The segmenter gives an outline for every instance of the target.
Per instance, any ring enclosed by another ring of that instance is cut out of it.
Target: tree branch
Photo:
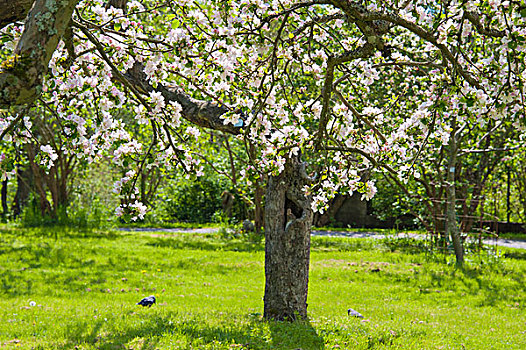
[[[18,105],[32,104],[41,93],[43,76],[47,71],[49,62],[71,18],[74,9],[79,0],[68,0],[51,2],[44,0],[36,0],[25,23],[24,31],[16,48],[13,57],[7,62],[3,62],[0,74],[0,108],[7,108]]]
[[[345,14],[341,13],[336,13],[338,14],[334,14],[321,16],[316,17],[311,20],[306,22],[295,30],[293,31],[294,38],[288,40],[290,41],[294,40],[295,37],[300,34],[306,29],[316,24],[326,23],[336,19],[344,19],[346,18]]]
[[[480,18],[478,14],[474,12],[473,12],[468,11],[464,12],[464,17],[470,21],[476,28],[477,30],[480,34],[489,36],[494,37],[503,37],[506,35],[505,31],[485,28],[484,27],[480,21]]]
[[[462,150],[457,157],[460,157],[468,154],[477,153],[501,152],[506,152],[519,149],[525,146],[523,144],[512,147],[495,148],[479,149]]]
[[[374,51],[374,46],[369,43],[365,43],[364,45],[342,55],[328,58],[324,86],[322,92],[322,108],[318,130],[318,137],[316,142],[319,147],[325,134],[325,128],[329,119],[329,107],[331,95],[333,87],[334,75],[334,70],[337,65],[355,60],[359,58],[366,58],[371,56]]]
[[[139,91],[151,92],[153,91],[160,92],[166,101],[173,101],[179,103],[182,108],[182,115],[185,119],[194,124],[199,126],[224,132],[235,135],[240,134],[241,128],[233,126],[232,124],[225,124],[221,116],[232,110],[226,106],[213,102],[195,99],[190,96],[180,88],[173,87],[168,88],[159,83],[156,89],[150,85],[144,72],[141,64],[136,63],[130,70],[123,75],[129,84],[140,87]]]
[[[74,25],[79,28],[96,47],[103,60],[110,66],[115,77],[123,84],[131,90],[144,105],[148,105],[141,94],[147,94],[151,92],[161,92],[166,102],[173,101],[179,103],[182,108],[182,116],[190,122],[199,126],[224,132],[235,135],[240,134],[241,127],[235,127],[231,124],[225,124],[221,116],[231,110],[227,107],[216,103],[194,99],[179,88],[168,88],[159,83],[157,88],[153,88],[148,81],[142,64],[136,62],[132,68],[123,74],[111,61],[105,52],[100,42],[91,34],[87,28],[80,24],[75,22]]]
[[[435,35],[414,23],[407,20],[395,14],[368,10],[358,2],[346,0],[324,0],[325,3],[331,4],[343,11],[347,16],[348,20],[355,22],[366,35],[373,35],[384,32],[387,27],[384,23],[400,26],[410,31],[426,41],[432,44],[441,52],[442,56],[454,66],[456,70],[470,85],[482,90],[484,90],[476,78],[470,72],[465,70],[460,64],[453,53],[448,49],[446,45],[439,43]],[[363,23],[374,29],[378,27],[376,31],[370,34],[364,31]],[[379,40],[379,37],[372,40],[368,37],[368,41],[373,43]]]
[[[357,119],[363,122],[369,127],[370,127],[377,136],[385,143],[387,142],[387,141],[385,137],[375,126],[368,118],[360,114],[339,91],[335,89],[334,92],[336,95],[340,100],[351,112]]]
[[[25,19],[34,1],[35,0],[0,0],[0,9],[2,9],[0,12],[0,30],[9,24]]]

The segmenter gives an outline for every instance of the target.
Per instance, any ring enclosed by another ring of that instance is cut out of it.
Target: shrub
[[[179,178],[168,182],[159,195],[155,212],[162,212],[162,215],[154,215],[168,221],[175,222],[204,223],[230,221],[237,222],[245,218],[246,208],[245,204],[234,194],[234,202],[231,218],[225,218],[222,211],[221,194],[228,189],[228,182],[217,178],[199,178],[194,180],[183,178]]]

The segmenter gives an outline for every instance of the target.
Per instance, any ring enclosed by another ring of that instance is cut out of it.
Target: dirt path
[[[367,238],[382,239],[388,237],[408,237],[418,239],[422,239],[425,237],[419,234],[403,233],[399,233],[396,235],[388,234],[390,235],[380,234],[375,232],[341,231],[322,231],[316,230],[311,233],[315,236],[342,237],[361,238]],[[126,231],[134,231],[145,232],[160,233],[164,232],[169,233],[179,233],[183,232],[192,233],[209,233],[216,232],[218,228],[202,228],[196,229],[174,228],[120,228],[117,230]],[[483,243],[489,245],[496,245],[506,247],[521,249],[526,249],[526,241],[503,239],[501,238],[497,240],[491,239],[484,240]]]

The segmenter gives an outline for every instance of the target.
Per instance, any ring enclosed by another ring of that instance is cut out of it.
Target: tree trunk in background
[[[7,195],[7,191],[8,181],[7,179],[3,181],[2,182],[1,193],[2,211],[2,215],[5,219],[6,218],[8,214]]]
[[[35,162],[35,158],[38,151],[36,145],[32,143],[27,143],[25,148],[26,150],[29,163],[29,169],[32,174],[33,184],[34,188],[33,189],[38,197],[39,201],[39,205],[42,216],[49,215],[53,217],[56,216],[49,201],[48,202],[44,176],[44,172],[40,169],[39,165]]]
[[[341,195],[337,194],[334,199],[329,202],[329,207],[323,214],[315,213],[313,222],[316,227],[320,227],[325,226],[331,222],[335,217],[336,214],[340,209],[348,197]]]
[[[284,170],[280,175],[269,177],[265,205],[265,272],[266,280],[264,300],[264,315],[265,319],[284,320],[293,320],[297,318],[305,318],[307,314],[308,279],[310,250],[310,238],[313,215],[311,207],[311,198],[304,195],[301,188],[309,182],[304,165],[300,161],[298,156],[286,161]]]
[[[513,172],[514,182],[515,188],[518,193],[519,201],[523,209],[522,212],[522,216],[520,210],[518,211],[523,223],[526,223],[526,177],[520,174],[526,173],[526,153],[522,153],[523,155],[517,162],[517,172]]]
[[[455,203],[456,203],[455,180],[455,167],[457,159],[457,146],[456,133],[457,129],[456,120],[454,116],[451,121],[451,130],[452,128],[449,144],[449,152],[447,174],[447,183],[446,222],[446,231],[450,236],[452,240],[456,257],[456,264],[461,267],[463,264],[464,256],[464,252],[457,222]]]
[[[13,201],[12,208],[14,218],[17,218],[22,212],[23,208],[26,204],[28,200],[31,191],[32,177],[32,172],[28,169],[24,169],[17,164],[17,190]]]
[[[265,178],[260,177],[255,180],[254,205],[254,228],[257,235],[261,235],[261,231],[265,226],[265,211],[263,203],[264,190],[263,185],[265,182]],[[249,157],[252,161],[257,157],[257,153],[255,147],[253,143],[249,143]]]
[[[261,235],[261,231],[264,227],[264,209],[262,204],[263,198],[264,190],[260,183],[260,179],[256,180],[255,188],[254,201],[255,205],[254,216],[254,222],[255,232],[257,235]]]

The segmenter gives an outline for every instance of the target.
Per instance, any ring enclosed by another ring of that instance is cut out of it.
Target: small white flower
[[[157,92],[152,91],[150,94],[151,101],[155,106],[152,112],[156,114],[160,113],[165,107],[165,101],[164,96],[160,93],[162,92]]]
[[[42,151],[48,154],[48,155],[53,161],[57,159],[58,157],[58,155],[57,155],[52,147],[53,146],[48,145],[44,145],[40,147],[41,151]]]
[[[29,304],[32,308],[33,307],[37,305],[35,301],[30,301]]]
[[[365,191],[362,196],[361,198],[362,202],[364,199],[368,201],[373,198],[377,191],[377,189],[373,181],[367,181],[369,182],[365,183],[366,188]]]

